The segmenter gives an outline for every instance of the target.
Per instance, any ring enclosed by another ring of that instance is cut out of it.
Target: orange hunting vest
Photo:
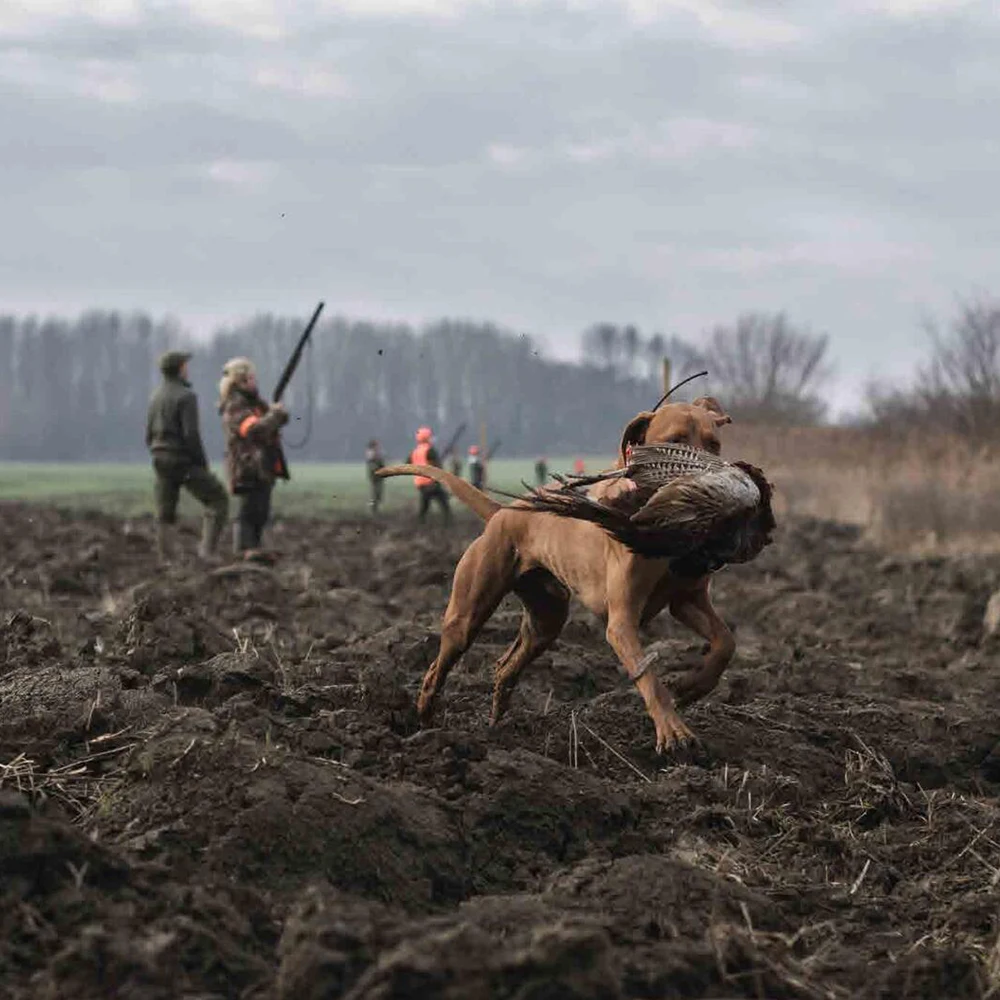
[[[432,445],[428,443],[420,443],[413,451],[410,458],[410,463],[416,465],[428,465],[427,457]],[[419,488],[431,485],[435,481],[428,477],[420,475],[414,477],[414,485]]]

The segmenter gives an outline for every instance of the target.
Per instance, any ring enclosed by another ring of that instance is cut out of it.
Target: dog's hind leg
[[[714,608],[706,586],[692,592],[677,596],[670,603],[671,614],[678,621],[690,628],[708,642],[708,649],[700,666],[686,672],[670,682],[669,686],[673,692],[678,705],[682,707],[691,704],[714,690],[735,652],[735,641],[730,630]]]
[[[450,599],[443,619],[438,654],[424,676],[417,704],[419,718],[425,723],[431,720],[435,700],[451,669],[473,642],[502,599],[513,588],[517,556],[516,550],[500,536],[488,530],[472,543],[461,558],[455,572]]]
[[[495,725],[506,711],[513,690],[522,671],[557,640],[568,617],[570,598],[569,591],[545,570],[536,570],[526,574],[517,580],[513,589],[524,605],[524,612],[518,636],[496,664],[494,690],[490,724]]]

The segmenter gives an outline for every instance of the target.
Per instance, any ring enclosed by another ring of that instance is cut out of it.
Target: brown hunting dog
[[[467,549],[456,568],[450,600],[443,620],[438,655],[425,674],[417,706],[421,721],[429,722],[437,696],[451,669],[473,642],[504,596],[513,590],[525,607],[519,635],[496,664],[491,725],[502,717],[521,671],[554,643],[567,620],[571,594],[606,623],[606,638],[641,695],[655,727],[657,752],[680,747],[695,740],[674,707],[689,705],[714,689],[735,651],[734,637],[713,606],[709,595],[710,574],[686,579],[671,574],[667,560],[638,557],[591,522],[518,509],[518,502],[504,507],[444,469],[403,465],[379,469],[378,476],[425,474],[442,483],[487,523],[484,531]],[[732,421],[714,398],[703,397],[690,404],[670,403],[637,415],[623,432],[617,467],[625,466],[627,448],[636,444],[683,443],[717,454],[721,451],[718,429]],[[638,631],[667,606],[676,619],[705,639],[709,647],[700,665],[679,675],[668,689],[649,668],[656,656],[644,656]],[[610,496],[623,487],[618,482],[594,486],[592,496]]]

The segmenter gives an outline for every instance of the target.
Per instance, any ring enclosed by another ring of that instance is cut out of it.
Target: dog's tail
[[[413,476],[424,476],[444,485],[462,502],[485,521],[489,521],[503,506],[492,499],[461,478],[444,469],[434,466],[403,464],[381,468],[374,474],[380,478],[406,475]]]

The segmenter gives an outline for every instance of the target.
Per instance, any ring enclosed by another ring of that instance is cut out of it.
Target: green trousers
[[[223,483],[207,468],[190,464],[171,457],[155,456],[153,462],[155,477],[155,502],[158,521],[164,524],[176,524],[178,503],[181,489],[187,490],[205,509],[206,516],[210,516],[212,520],[224,526],[228,518],[229,498]]]

